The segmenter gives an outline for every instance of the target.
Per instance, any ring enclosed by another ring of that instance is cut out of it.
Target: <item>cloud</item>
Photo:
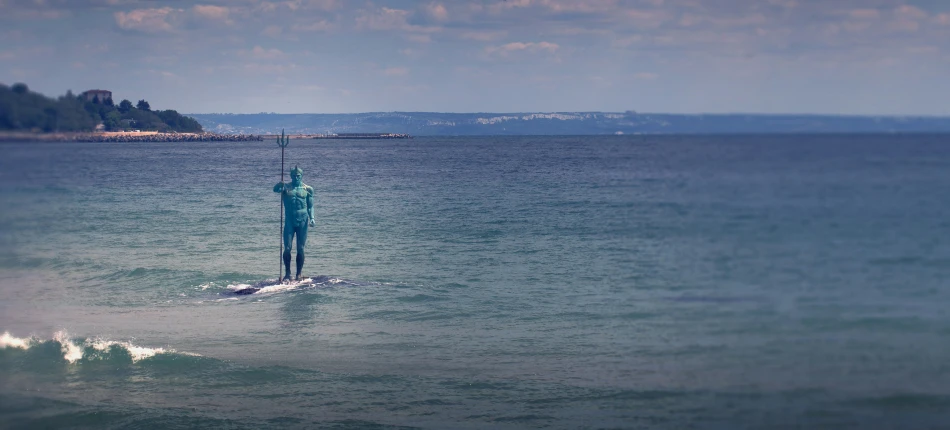
[[[356,19],[356,26],[359,28],[364,28],[372,30],[399,30],[404,29],[409,26],[407,19],[410,14],[408,10],[394,9],[383,7],[373,12],[363,11]]]
[[[556,52],[560,47],[558,44],[544,41],[540,42],[513,42],[499,46],[491,46],[485,48],[485,52],[489,54],[495,54],[503,56],[506,56],[512,53],[524,51],[534,53],[544,51],[551,53]]]
[[[337,0],[286,0],[282,1],[261,1],[256,5],[255,10],[268,13],[280,10],[287,10],[295,12],[299,11],[312,10],[332,11],[340,8],[342,3]],[[255,2],[253,0],[248,1]]]
[[[459,37],[463,39],[485,42],[489,42],[507,37],[509,31],[503,30],[499,30],[495,31],[466,31],[459,34]]]
[[[342,6],[341,1],[337,0],[307,0],[304,7],[306,8],[323,10],[328,11],[336,10]]]
[[[167,20],[173,17],[173,14],[182,12],[182,9],[175,9],[168,7],[163,8],[147,9],[139,9],[126,12],[115,12],[114,17],[116,22],[119,27],[125,30],[134,30],[149,33],[170,32],[175,29]]]
[[[282,51],[275,48],[267,49],[258,45],[250,50],[244,50],[238,51],[238,54],[243,57],[258,60],[274,60],[286,58],[286,54]]]
[[[641,72],[633,75],[634,80],[635,79],[642,80],[654,80],[658,78],[658,75],[654,73],[645,72]]]
[[[923,19],[927,17],[927,13],[920,9],[914,6],[908,5],[903,5],[895,8],[895,14],[903,18],[912,19]]]
[[[617,11],[620,7],[618,0],[542,0],[537,3],[551,11],[557,13],[564,13],[568,12],[581,13],[601,13]]]
[[[231,24],[229,17],[230,11],[228,7],[209,5],[195,5],[192,9],[197,16],[212,20],[220,21]]]
[[[502,0],[488,6],[487,11],[491,13],[497,14],[512,10],[533,8],[537,8],[550,13],[561,14],[566,13],[599,14],[616,12],[623,8],[619,0]]]
[[[412,11],[382,7],[374,11],[359,10],[356,19],[356,27],[359,29],[366,29],[380,31],[390,31],[394,30],[417,33],[431,33],[441,31],[440,27],[414,25],[409,23],[409,19],[412,15]]]
[[[444,21],[448,20],[448,12],[444,5],[440,3],[431,3],[426,6],[426,11],[428,15],[437,21]]]
[[[317,21],[314,21],[308,24],[294,24],[291,28],[291,30],[299,32],[323,32],[332,30],[335,26],[335,24],[326,20],[321,20]]]

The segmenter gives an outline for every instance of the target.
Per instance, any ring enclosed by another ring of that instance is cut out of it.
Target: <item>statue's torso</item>
[[[283,193],[283,201],[288,221],[300,221],[309,220],[308,207],[308,199],[313,197],[313,189],[307,185],[302,183],[296,187],[287,186]]]

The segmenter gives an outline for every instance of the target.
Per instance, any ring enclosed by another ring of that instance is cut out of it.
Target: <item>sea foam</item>
[[[83,359],[90,360],[101,359],[101,353],[109,352],[114,348],[118,348],[128,353],[133,363],[162,354],[173,354],[193,356],[201,356],[197,353],[179,352],[172,349],[141,347],[125,341],[114,341],[100,338],[86,339],[71,339],[65,329],[54,333],[50,340],[42,340],[35,337],[27,338],[19,338],[12,335],[8,332],[4,332],[0,337],[0,348],[10,348],[27,350],[33,347],[49,342],[59,343],[63,359],[70,363],[75,363]]]

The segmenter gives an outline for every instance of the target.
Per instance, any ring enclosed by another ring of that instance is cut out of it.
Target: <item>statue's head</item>
[[[303,170],[296,166],[290,171],[291,180],[292,179],[293,184],[298,184],[302,181]]]

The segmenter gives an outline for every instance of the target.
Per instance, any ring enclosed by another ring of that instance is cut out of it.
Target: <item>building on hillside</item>
[[[94,89],[83,92],[81,95],[86,101],[93,101],[97,96],[99,101],[104,103],[105,102],[112,99],[112,91]]]

